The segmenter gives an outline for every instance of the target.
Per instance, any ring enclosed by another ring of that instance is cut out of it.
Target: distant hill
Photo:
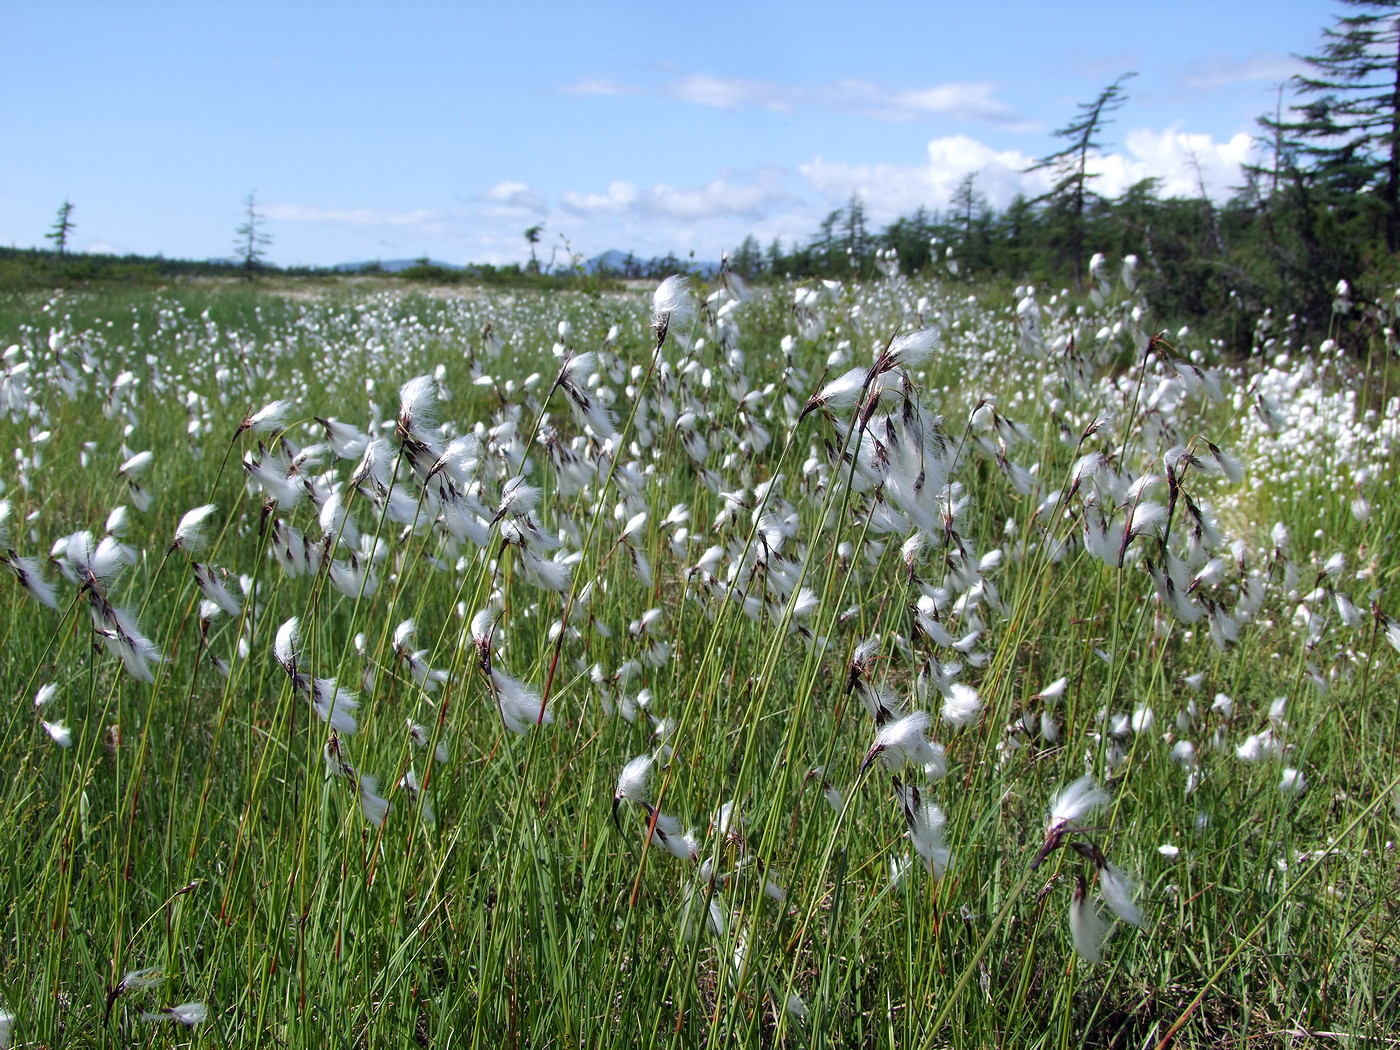
[[[412,259],[379,260],[336,264],[330,268],[333,272],[354,273],[375,269],[387,273],[398,273],[424,263],[424,259]],[[428,259],[425,264],[430,267],[455,271],[465,269],[461,265]]]
[[[677,258],[674,254],[661,258],[641,259],[633,254],[611,249],[585,261],[582,265],[585,272],[590,274],[606,272],[626,277],[651,278],[662,278],[677,272],[706,278],[712,277],[720,271],[720,263]]]
[[[682,273],[704,278],[711,278],[720,271],[720,264],[716,262],[681,259],[673,254],[665,257],[644,259],[618,249],[610,249],[581,263],[584,273],[591,275],[602,273],[625,277],[648,278],[663,278],[675,273]],[[423,259],[395,259],[341,263],[328,268],[331,272],[358,273],[377,268],[379,272],[391,274],[400,273],[423,263]],[[473,270],[473,266],[448,263],[430,259],[426,261],[429,267],[454,271]],[[567,272],[567,266],[556,266],[551,272],[562,275]]]

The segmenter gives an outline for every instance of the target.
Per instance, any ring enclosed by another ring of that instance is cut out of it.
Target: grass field
[[[1091,298],[1026,288],[1009,298],[902,279],[746,291],[730,282],[624,293],[278,294],[228,284],[0,301],[0,500],[0,688],[6,701],[0,1000],[11,1045],[404,1046],[1290,1046],[1314,1033],[1339,1046],[1384,1041],[1399,1029],[1400,625],[1399,403],[1385,384],[1390,362],[1301,345],[1283,322],[1261,325],[1249,360],[1225,360],[1194,334],[1163,332],[1130,281],[1102,271]]]

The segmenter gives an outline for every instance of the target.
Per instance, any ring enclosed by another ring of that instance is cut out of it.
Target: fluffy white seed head
[[[982,703],[976,689],[963,683],[951,683],[941,711],[941,719],[944,724],[953,728],[959,728],[974,724],[982,708]]]
[[[358,780],[358,791],[363,815],[368,822],[377,827],[382,827],[389,808],[389,802],[377,793],[377,778],[369,774],[361,774]]]
[[[247,428],[259,432],[270,433],[284,429],[295,406],[291,400],[279,398],[248,417]]]
[[[642,755],[632,759],[625,764],[618,778],[615,797],[640,804],[649,803],[649,781],[654,760],[651,755]]]
[[[72,729],[62,722],[54,722],[42,721],[42,725],[54,744],[62,748],[71,748],[73,742]]]
[[[424,427],[432,427],[436,423],[437,387],[436,380],[430,375],[420,375],[405,382],[400,389],[400,410],[399,421],[405,430],[421,431]]]
[[[1049,831],[1061,830],[1067,826],[1081,824],[1088,815],[1111,800],[1107,792],[1095,785],[1093,777],[1086,775],[1065,787],[1051,799],[1047,825]]]
[[[1099,888],[1106,904],[1120,919],[1134,926],[1141,927],[1143,923],[1142,911],[1134,900],[1138,887],[1133,879],[1110,863],[1106,863],[1098,869]]]
[[[1089,896],[1084,879],[1078,876],[1069,913],[1069,922],[1073,943],[1076,951],[1087,963],[1096,964],[1102,961],[1102,945],[1108,930],[1108,925],[1097,912]]]
[[[203,531],[204,522],[216,511],[215,505],[209,504],[192,509],[182,516],[175,531],[174,545],[190,552],[202,549],[208,540]]]
[[[292,617],[281,625],[276,633],[274,644],[274,655],[278,662],[289,672],[295,667],[299,642],[299,621],[298,617]]]
[[[193,1027],[204,1023],[207,1019],[207,1009],[204,1003],[193,1002],[182,1004],[159,1011],[146,1011],[142,1013],[142,1019],[149,1021],[171,1021],[189,1027]]]
[[[927,362],[937,345],[938,335],[934,329],[923,329],[897,336],[892,341],[887,352],[887,359],[892,367],[901,367],[907,369],[917,369]]]
[[[661,282],[655,291],[653,297],[653,317],[652,326],[662,338],[668,329],[681,326],[688,321],[693,312],[693,307],[689,293],[687,278],[681,275],[672,275]]]

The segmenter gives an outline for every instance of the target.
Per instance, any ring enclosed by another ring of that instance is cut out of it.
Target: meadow
[[[1400,694],[1400,497],[1395,486],[1400,419],[1387,334],[1360,351],[1353,331],[1393,325],[1397,303],[1354,303],[1339,289],[1333,339],[1308,346],[1281,307],[1255,324],[1252,354],[1237,359],[1187,330],[1164,331],[1127,261],[1097,259],[1087,294],[1021,286],[1012,295],[886,273],[861,283],[666,282],[625,292],[313,290],[304,295],[208,282],[152,291],[11,295],[0,309],[0,680],[4,700],[0,1042],[16,1046],[1289,1046],[1306,1039],[1379,1044],[1400,1029]]]

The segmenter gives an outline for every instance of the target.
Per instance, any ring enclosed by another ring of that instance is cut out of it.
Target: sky
[[[858,194],[877,228],[920,207],[942,209],[965,174],[995,207],[1042,189],[1045,176],[1023,170],[1063,144],[1052,133],[1126,72],[1125,103],[1105,130],[1096,189],[1111,197],[1143,177],[1158,176],[1169,194],[1228,196],[1253,152],[1257,116],[1275,111],[1279,90],[1341,10],[1337,3],[1272,0],[989,1],[708,3],[570,2],[281,2],[0,0],[0,245],[42,247],[62,201],[72,201],[72,249],[199,259],[229,256],[250,193],[280,266],[413,258],[501,264],[529,259],[524,230],[541,224],[540,260],[616,250],[714,260],[752,233],[763,243],[809,239],[824,216]]]

